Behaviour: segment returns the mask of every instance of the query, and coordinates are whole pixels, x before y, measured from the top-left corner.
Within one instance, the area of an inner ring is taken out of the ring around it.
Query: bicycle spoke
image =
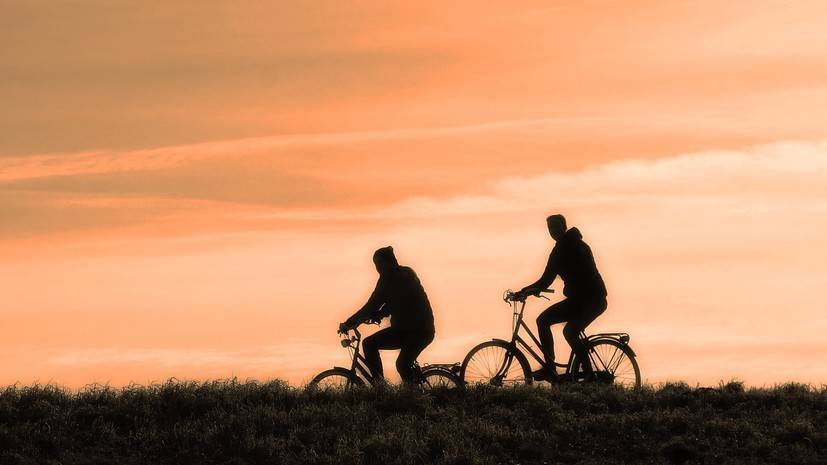
[[[484,358],[485,356],[486,370],[486,374],[490,374],[492,370],[491,369],[491,348],[487,348],[482,351]]]
[[[595,373],[605,373],[608,378],[606,381],[611,381],[615,384],[627,387],[636,387],[640,385],[639,372],[637,368],[636,363],[624,345],[614,340],[609,341],[603,340],[592,344],[589,353],[589,358]],[[576,368],[583,370],[582,362],[579,362]],[[602,379],[598,376],[598,380]]]
[[[606,352],[609,348],[604,349],[600,346],[598,346],[598,349],[592,349],[597,355],[600,365],[593,367],[594,369],[607,372],[611,371],[609,368],[613,361],[617,350],[612,351],[610,356]]]
[[[623,352],[618,350],[620,353],[617,359],[617,362],[612,366],[610,370],[612,373],[616,372],[620,364],[623,360],[625,356],[625,352],[624,354]]]
[[[610,368],[618,352],[617,348],[614,348],[608,362],[603,364],[603,368],[607,371],[611,372]]]
[[[479,356],[479,367],[477,371],[479,379],[485,379],[490,372],[490,363],[488,351],[488,347],[478,352]]]
[[[423,381],[423,387],[427,389],[442,388],[454,388],[458,387],[457,382],[449,375],[445,373],[434,372],[425,377]]]
[[[468,360],[464,369],[465,381],[470,383],[521,384],[525,382],[525,377],[520,363],[510,356],[507,348],[501,345],[491,345],[477,348]]]

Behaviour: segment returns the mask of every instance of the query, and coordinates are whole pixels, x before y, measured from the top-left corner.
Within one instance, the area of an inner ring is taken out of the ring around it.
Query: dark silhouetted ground
[[[476,389],[428,394],[392,388],[341,393],[323,392],[292,388],[280,382],[261,383],[233,381],[198,383],[172,381],[161,385],[120,389],[90,387],[75,393],[52,386],[10,387],[0,390],[0,463],[5,464],[337,464],[411,464],[416,463],[491,464],[578,463],[601,464],[641,463],[780,464],[827,463],[827,390],[792,384],[770,389],[746,389],[734,382],[715,389],[695,389],[682,384],[631,391],[591,385],[558,388]]]

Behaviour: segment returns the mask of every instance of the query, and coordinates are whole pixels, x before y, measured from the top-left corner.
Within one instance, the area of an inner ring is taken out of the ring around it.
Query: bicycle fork
[[[515,357],[513,353],[514,350],[517,350],[515,344],[512,344],[512,346],[502,363],[495,376],[491,380],[491,384],[498,387],[502,386],[502,382],[506,375]]]

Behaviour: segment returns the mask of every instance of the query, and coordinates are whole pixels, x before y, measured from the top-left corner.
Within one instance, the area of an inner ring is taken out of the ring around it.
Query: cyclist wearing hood
[[[369,320],[378,321],[390,315],[390,327],[381,330],[366,338],[363,343],[363,347],[365,358],[374,377],[378,379],[383,379],[383,369],[379,349],[388,350],[401,349],[395,365],[403,381],[410,382],[413,376],[412,370],[414,362],[421,352],[434,340],[434,321],[431,307],[427,296],[415,272],[409,267],[399,265],[391,246],[377,249],[373,256],[373,261],[380,276],[373,292],[365,305],[338,327],[341,332],[354,328]]]
[[[564,282],[564,300],[552,305],[538,316],[537,321],[539,339],[546,362],[552,371],[539,370],[533,373],[536,379],[557,380],[557,374],[554,367],[555,356],[551,328],[552,324],[566,322],[563,333],[566,340],[580,360],[584,362],[583,371],[590,374],[592,370],[587,353],[587,349],[580,339],[579,334],[607,308],[607,291],[601,275],[598,271],[590,248],[582,239],[582,235],[577,228],[567,229],[565,217],[558,214],[547,217],[547,223],[549,234],[557,242],[550,254],[545,270],[539,279],[518,292],[519,298],[523,299],[527,296],[548,288],[558,275]]]

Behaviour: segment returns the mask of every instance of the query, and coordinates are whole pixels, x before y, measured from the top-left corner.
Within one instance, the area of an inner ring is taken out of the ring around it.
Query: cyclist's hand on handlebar
[[[522,302],[526,300],[528,296],[541,297],[545,298],[541,293],[552,293],[555,291],[552,289],[526,288],[524,288],[519,291],[511,293],[511,300]]]
[[[517,294],[520,298],[520,300],[524,300],[529,296],[535,296],[539,295],[539,290],[535,288],[524,288],[520,290]]]
[[[340,323],[339,327],[338,328],[338,332],[343,334],[347,332],[350,328],[350,326],[345,323]]]
[[[520,302],[526,300],[526,296],[523,289],[512,293],[511,296],[510,300],[513,301]]]

